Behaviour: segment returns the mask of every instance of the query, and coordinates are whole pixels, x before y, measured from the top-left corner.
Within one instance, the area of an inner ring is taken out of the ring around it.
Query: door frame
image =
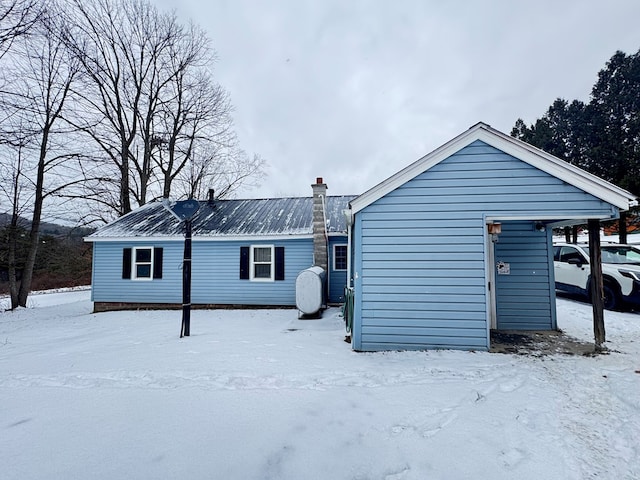
[[[495,256],[495,242],[493,237],[494,235],[489,233],[489,224],[495,223],[491,221],[485,221],[485,227],[486,275],[487,302],[488,336],[490,339],[490,330],[497,328],[497,314],[496,291],[496,279]]]

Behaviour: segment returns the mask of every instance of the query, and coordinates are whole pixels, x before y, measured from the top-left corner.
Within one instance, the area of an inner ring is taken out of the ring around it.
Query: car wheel
[[[617,288],[612,285],[608,283],[603,284],[604,304],[604,308],[608,310],[616,310],[620,308],[621,304],[621,300],[620,295]]]

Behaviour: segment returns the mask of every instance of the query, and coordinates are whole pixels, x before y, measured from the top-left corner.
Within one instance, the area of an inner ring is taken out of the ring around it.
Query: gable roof
[[[194,237],[205,237],[221,239],[248,238],[282,236],[309,236],[313,234],[312,219],[313,197],[308,197],[288,198],[231,200],[199,201],[200,207],[192,220],[192,233]],[[161,202],[154,202],[145,205],[102,227],[85,239],[89,241],[116,240],[136,238],[183,238],[184,232],[183,226]],[[326,196],[326,207],[327,229],[329,234],[347,231],[346,221],[343,211],[356,196]]]
[[[478,140],[496,148],[600,199],[623,210],[637,204],[635,195],[602,179],[520,140],[507,135],[481,122],[456,137],[359,196],[350,203],[353,213],[357,212],[449,157],[463,148]]]

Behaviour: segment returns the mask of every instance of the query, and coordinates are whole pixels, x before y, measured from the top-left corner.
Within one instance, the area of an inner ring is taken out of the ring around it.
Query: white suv
[[[640,249],[635,246],[619,244],[601,244],[601,251],[604,286],[604,307],[611,310],[620,309],[626,305],[640,307]],[[589,248],[587,244],[555,243],[554,248],[554,260],[555,286],[557,290],[589,296],[590,286]]]

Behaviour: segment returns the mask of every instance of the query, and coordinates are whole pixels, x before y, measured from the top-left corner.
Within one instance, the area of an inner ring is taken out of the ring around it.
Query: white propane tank
[[[305,315],[313,315],[318,313],[324,305],[324,287],[326,275],[325,270],[318,266],[314,266],[300,272],[296,279],[296,305],[299,311]]]

